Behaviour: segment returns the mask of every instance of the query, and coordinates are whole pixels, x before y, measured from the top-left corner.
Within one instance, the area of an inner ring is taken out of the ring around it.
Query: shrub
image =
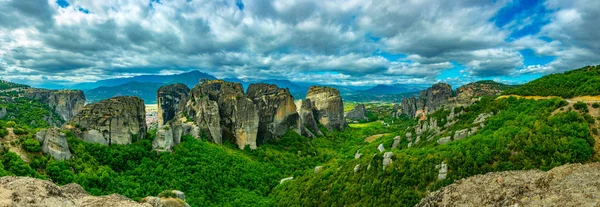
[[[583,113],[587,113],[589,111],[586,103],[580,102],[578,102],[574,104],[573,107],[577,110]]]
[[[6,124],[7,127],[11,128],[15,126],[17,124],[13,121],[8,121]]]
[[[593,103],[592,106],[594,108],[600,108],[600,104],[598,103]]]
[[[39,152],[40,150],[40,144],[37,140],[33,139],[28,139],[24,141],[23,145],[24,149],[28,152]]]

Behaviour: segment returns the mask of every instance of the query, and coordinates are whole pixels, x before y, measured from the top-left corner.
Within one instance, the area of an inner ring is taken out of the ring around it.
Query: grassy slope
[[[539,96],[559,96],[565,98],[569,98],[587,95],[591,96],[600,95],[600,66],[590,66],[562,73],[548,75],[520,86],[520,87],[507,90],[503,93],[506,95]]]

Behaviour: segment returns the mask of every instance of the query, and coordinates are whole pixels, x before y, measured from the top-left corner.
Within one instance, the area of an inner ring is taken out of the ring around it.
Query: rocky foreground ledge
[[[571,164],[557,167],[547,172],[537,170],[500,172],[474,176],[461,180],[438,191],[430,193],[428,197],[424,198],[417,206],[423,207],[446,206],[588,206],[593,207],[600,206],[600,163],[592,163],[590,164]]]
[[[79,184],[69,184],[60,187],[49,181],[26,177],[0,177],[0,206],[28,206],[51,207],[131,207],[185,207],[190,206],[185,203],[183,193],[174,190],[172,194],[178,198],[154,197],[146,197],[139,203],[132,200],[121,195],[115,194],[104,196],[90,196]]]

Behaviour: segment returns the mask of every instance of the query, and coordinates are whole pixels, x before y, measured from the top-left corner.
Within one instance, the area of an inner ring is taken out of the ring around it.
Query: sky
[[[547,74],[560,72],[600,63],[600,0],[526,0],[522,1],[498,0],[291,0],[22,0],[0,0],[0,77],[6,80],[34,85],[47,84],[69,84],[146,74],[171,74],[197,70],[222,78],[257,79],[286,79],[291,81],[354,86],[365,86],[383,84],[425,84],[443,82],[458,85],[479,80],[492,80],[512,84],[522,83]]]

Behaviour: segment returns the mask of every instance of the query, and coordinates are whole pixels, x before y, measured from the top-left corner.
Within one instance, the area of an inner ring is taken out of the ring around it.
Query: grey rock
[[[317,122],[315,116],[315,112],[314,108],[310,99],[306,99],[304,100],[300,100],[295,103],[296,105],[297,111],[300,117],[300,119],[301,131],[302,135],[314,138],[314,137],[318,136],[322,136],[324,135],[320,130],[317,124]],[[315,131],[316,135],[313,133]]]
[[[43,130],[37,132],[35,137],[37,141],[41,142],[41,149],[44,154],[47,154],[54,158],[54,159],[63,161],[71,158],[71,155],[67,141],[66,135],[59,130],[61,129],[55,128],[52,128]]]
[[[135,135],[139,139],[144,139],[147,130],[146,126],[145,107],[143,100],[137,97],[116,97],[109,99],[84,106],[86,107],[70,121],[84,130],[79,136],[85,141],[106,144],[131,144]],[[104,141],[100,140],[97,134],[101,134]]]
[[[294,177],[289,177],[282,179],[280,182],[280,184],[283,184],[285,182],[290,181],[294,179]]]
[[[384,154],[383,159],[383,163],[382,163],[384,168],[389,165],[393,163],[392,157],[394,156],[393,152],[387,152],[385,153]]]
[[[190,135],[197,139],[201,139],[201,132],[200,128],[193,123],[176,120],[172,120],[164,126],[158,130],[155,138],[152,143],[153,149],[159,151],[171,151],[172,148],[180,143],[183,136]]]
[[[362,155],[359,151],[359,150],[355,153],[354,157],[355,159],[359,159]]]
[[[453,140],[457,140],[462,139],[468,136],[469,133],[469,129],[464,129],[456,131],[453,138],[455,139]]]
[[[452,89],[450,85],[445,83],[438,83],[433,85],[429,88],[420,92],[419,98],[414,97],[406,98],[402,99],[402,113],[407,115],[410,118],[414,118],[418,116],[422,113],[427,114],[434,111],[438,110],[444,106],[449,103],[449,100],[452,96]]]
[[[58,114],[65,121],[71,120],[74,117],[82,110],[83,110],[85,105],[86,99],[83,91],[79,90],[56,90],[36,89],[30,88],[32,89],[26,89],[23,96],[33,99],[37,99],[45,103]]]
[[[384,144],[380,144],[377,149],[381,152],[384,152],[385,150],[384,146],[382,145]]]
[[[364,105],[365,104],[358,104],[354,109],[346,114],[346,118],[352,120],[366,120],[368,119],[365,114],[366,114],[366,109]]]
[[[323,167],[324,166],[316,166],[314,170],[314,173],[318,173]]]
[[[4,117],[4,115],[5,117],[7,113],[7,109],[4,107],[0,109],[0,119]]]
[[[470,130],[468,134],[468,136],[472,136],[473,135],[478,131],[479,127],[473,127],[471,128],[470,129]]]
[[[588,164],[570,164],[557,167],[547,172],[539,170],[515,171],[496,172],[473,176],[456,182],[437,191],[430,193],[415,206],[422,207],[447,206],[591,206],[600,206],[600,172],[600,163],[590,163]]]
[[[255,104],[258,111],[259,122],[258,133],[259,140],[257,141],[260,145],[271,139],[279,137],[285,134],[291,129],[296,131],[300,131],[300,117],[297,111],[296,105],[294,102],[294,98],[287,88],[279,88],[278,86],[271,84],[264,84],[251,84],[248,88],[247,95],[252,101]]]
[[[310,99],[315,110],[315,114],[316,120],[324,126],[330,131],[336,130],[340,131],[344,131],[346,125],[344,117],[343,104],[342,98],[340,94],[339,90],[329,87],[315,86],[311,86],[309,90],[306,97],[307,100]]]
[[[494,114],[488,113],[481,113],[483,114],[479,114],[474,121],[473,124],[483,124],[487,119],[493,115]]]
[[[436,142],[441,145],[446,144],[452,141],[452,138],[448,136],[446,137],[441,138]]]
[[[160,128],[168,122],[176,118],[180,112],[184,110],[189,97],[190,89],[186,85],[182,84],[174,84],[160,87],[157,92],[158,118],[159,122],[158,123]]]
[[[394,139],[393,146],[392,144],[392,149],[394,149],[398,147],[400,143],[401,138],[400,136],[396,136]]]
[[[354,167],[354,173],[356,173],[360,171],[361,166],[362,165],[358,164]]]
[[[436,168],[439,172],[438,173],[438,181],[446,179],[448,171],[448,167],[446,163],[442,162],[440,165],[436,165]]]

